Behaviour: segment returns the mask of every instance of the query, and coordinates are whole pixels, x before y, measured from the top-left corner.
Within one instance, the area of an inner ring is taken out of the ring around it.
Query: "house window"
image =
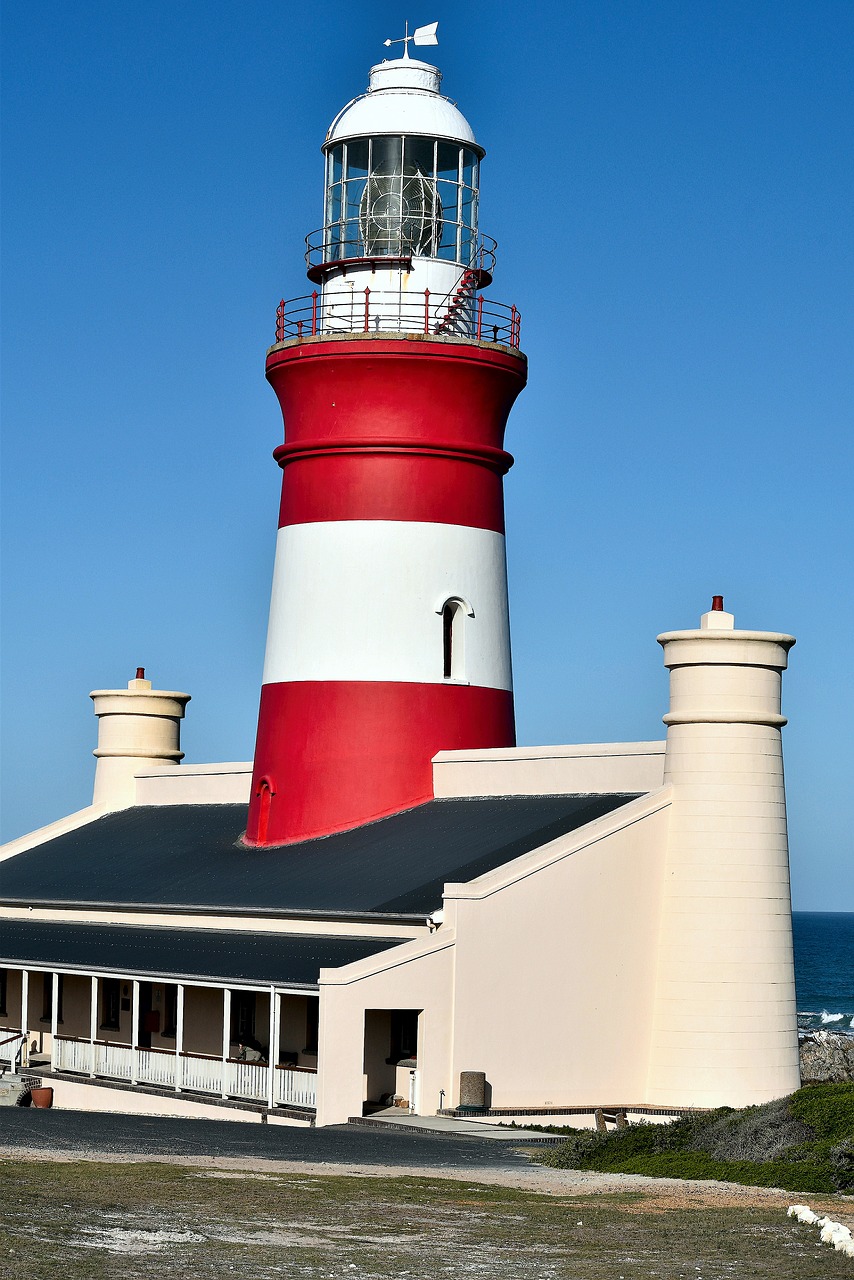
[[[46,972],[43,976],[43,1009],[41,1022],[52,1023],[53,1017],[53,975]],[[63,1020],[63,975],[59,974],[58,982],[57,1023],[61,1024]]]
[[[101,984],[101,1011],[100,1030],[120,1030],[121,984],[119,979],[103,978]]]
[[[419,1010],[396,1010],[391,1012],[390,1027],[390,1052],[388,1062],[397,1064],[403,1061],[416,1062],[417,1056],[418,1021]]]
[[[167,1038],[176,1038],[177,1031],[178,990],[177,985],[168,984],[164,989],[164,1023],[162,1035]]]
[[[255,1032],[256,996],[254,992],[236,991],[231,994],[231,1043],[244,1044],[254,1040]]]
[[[304,1051],[307,1054],[317,1055],[318,1050],[319,1004],[319,998],[308,997],[306,1001],[306,1041]]]
[[[7,999],[8,971],[5,969],[0,969],[0,1016],[7,1016]]]

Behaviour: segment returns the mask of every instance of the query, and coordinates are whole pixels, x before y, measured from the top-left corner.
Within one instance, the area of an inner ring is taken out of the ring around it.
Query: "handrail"
[[[515,305],[510,306],[479,295],[470,294],[456,301],[441,298],[437,301],[430,291],[404,293],[366,288],[350,295],[313,293],[288,300],[282,299],[277,307],[276,326],[276,343],[332,333],[352,333],[417,332],[437,336],[463,336],[486,342],[492,342],[518,349],[520,344],[521,313]]]
[[[395,242],[392,234],[385,238],[387,243],[381,247],[360,235],[342,239],[329,234],[332,228],[325,226],[314,230],[305,237],[306,251],[304,256],[310,279],[320,279],[324,270],[343,266],[355,260],[380,265],[385,261],[392,266],[411,259],[415,256],[459,263],[469,269],[475,269],[491,276],[495,269],[498,244],[494,238],[453,221],[444,220],[436,223],[432,236],[434,252],[425,253],[406,234],[400,234]],[[457,227],[462,227],[463,238],[471,241],[471,251],[466,261],[455,258],[456,232]],[[441,253],[442,231],[444,227],[453,228],[453,256]]]
[[[19,1031],[0,1042],[0,1047],[10,1043],[17,1039],[26,1038],[27,1032]]]

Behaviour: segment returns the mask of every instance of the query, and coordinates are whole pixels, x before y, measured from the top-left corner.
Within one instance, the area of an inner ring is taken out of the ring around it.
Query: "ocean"
[[[827,913],[793,912],[795,971],[799,1030],[804,1031],[826,1030],[854,1036],[854,913]]]

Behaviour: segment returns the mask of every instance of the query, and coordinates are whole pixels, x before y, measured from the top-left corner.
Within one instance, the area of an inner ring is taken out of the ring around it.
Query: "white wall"
[[[665,744],[653,742],[501,748],[439,752],[433,761],[434,796],[439,797],[581,794],[644,793],[660,788],[663,783]]]
[[[263,682],[346,680],[443,683],[442,604],[459,596],[471,606],[474,616],[464,618],[465,681],[478,686],[509,690],[512,685],[504,535],[493,531],[440,523],[371,520],[318,522],[279,528]]]

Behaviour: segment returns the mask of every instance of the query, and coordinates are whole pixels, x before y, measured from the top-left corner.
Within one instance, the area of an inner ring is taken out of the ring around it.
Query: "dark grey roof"
[[[123,905],[290,913],[424,915],[440,907],[444,881],[468,881],[626,804],[633,794],[434,800],[385,819],[327,837],[273,849],[249,849],[235,843],[245,828],[246,807],[233,805],[203,805],[136,807],[108,815],[0,863],[0,902]]]
[[[0,965],[31,964],[50,967],[92,969],[128,975],[241,982],[250,984],[260,982],[299,986],[316,986],[320,967],[338,967],[401,944],[405,939],[339,937],[234,931],[4,920],[0,942]]]

